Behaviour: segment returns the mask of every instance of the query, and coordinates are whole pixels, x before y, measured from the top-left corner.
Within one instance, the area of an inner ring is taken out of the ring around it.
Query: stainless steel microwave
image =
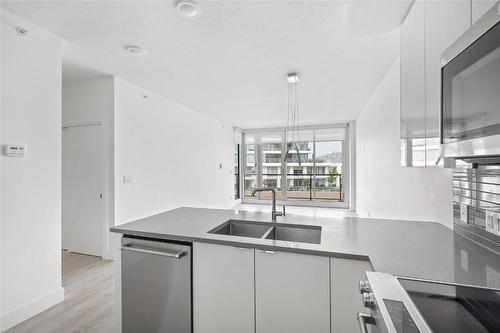
[[[494,6],[442,54],[441,81],[441,131],[442,157],[471,157],[500,155],[500,2]]]

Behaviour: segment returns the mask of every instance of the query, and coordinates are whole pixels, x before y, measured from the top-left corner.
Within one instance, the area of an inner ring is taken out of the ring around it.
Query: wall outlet
[[[496,213],[489,211],[486,212],[485,225],[486,231],[491,232],[489,233],[494,233],[494,227],[495,221],[494,214]]]
[[[500,288],[500,273],[494,269],[488,266],[486,266],[486,281],[488,286],[494,288]]]
[[[494,223],[493,228],[496,235],[500,236],[500,214],[498,213],[494,213]]]
[[[493,212],[491,211],[487,211],[486,214],[486,231],[500,236],[500,213]]]
[[[468,205],[466,204],[460,204],[460,221],[465,222],[463,223],[468,223],[469,216],[469,212]]]
[[[462,250],[460,250],[461,258],[461,267],[464,271],[468,272],[469,271],[468,258],[468,253],[466,251]]]
[[[131,184],[132,182],[132,176],[123,176],[123,184]]]

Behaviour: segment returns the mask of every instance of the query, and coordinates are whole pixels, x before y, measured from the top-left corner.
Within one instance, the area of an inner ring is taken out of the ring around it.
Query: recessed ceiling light
[[[147,53],[146,50],[143,49],[137,46],[129,45],[127,47],[126,45],[124,49],[130,54],[136,56],[141,56],[146,54]]]
[[[190,17],[194,17],[200,14],[201,10],[197,3],[191,0],[180,0],[176,2],[176,8],[178,13],[183,16]]]
[[[290,83],[298,83],[299,81],[299,77],[297,73],[293,72],[292,73],[288,73],[287,76],[287,81]]]

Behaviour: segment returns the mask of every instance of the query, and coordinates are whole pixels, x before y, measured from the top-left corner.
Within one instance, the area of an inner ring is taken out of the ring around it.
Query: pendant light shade
[[[284,161],[288,161],[291,156],[290,150],[291,151],[295,150],[297,154],[298,160],[299,165],[301,165],[301,161],[299,149],[298,144],[300,141],[299,116],[299,99],[298,95],[299,91],[298,89],[299,79],[298,73],[292,72],[287,74],[288,90],[288,105],[287,116],[286,139],[286,153],[284,157]]]

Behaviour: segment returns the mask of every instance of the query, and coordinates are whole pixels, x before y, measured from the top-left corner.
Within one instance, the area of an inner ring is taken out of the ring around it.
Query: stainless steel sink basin
[[[253,222],[237,220],[229,220],[213,229],[208,232],[211,233],[222,235],[240,236],[244,237],[261,238],[270,228],[268,224],[264,223]]]
[[[321,240],[321,227],[317,226],[288,226],[278,226],[274,227],[272,231],[266,236],[266,239],[280,240],[285,241],[298,242],[307,243],[320,244]]]
[[[319,244],[321,243],[321,228],[320,226],[273,223],[239,220],[229,220],[207,232],[222,235],[258,238],[283,241]]]

